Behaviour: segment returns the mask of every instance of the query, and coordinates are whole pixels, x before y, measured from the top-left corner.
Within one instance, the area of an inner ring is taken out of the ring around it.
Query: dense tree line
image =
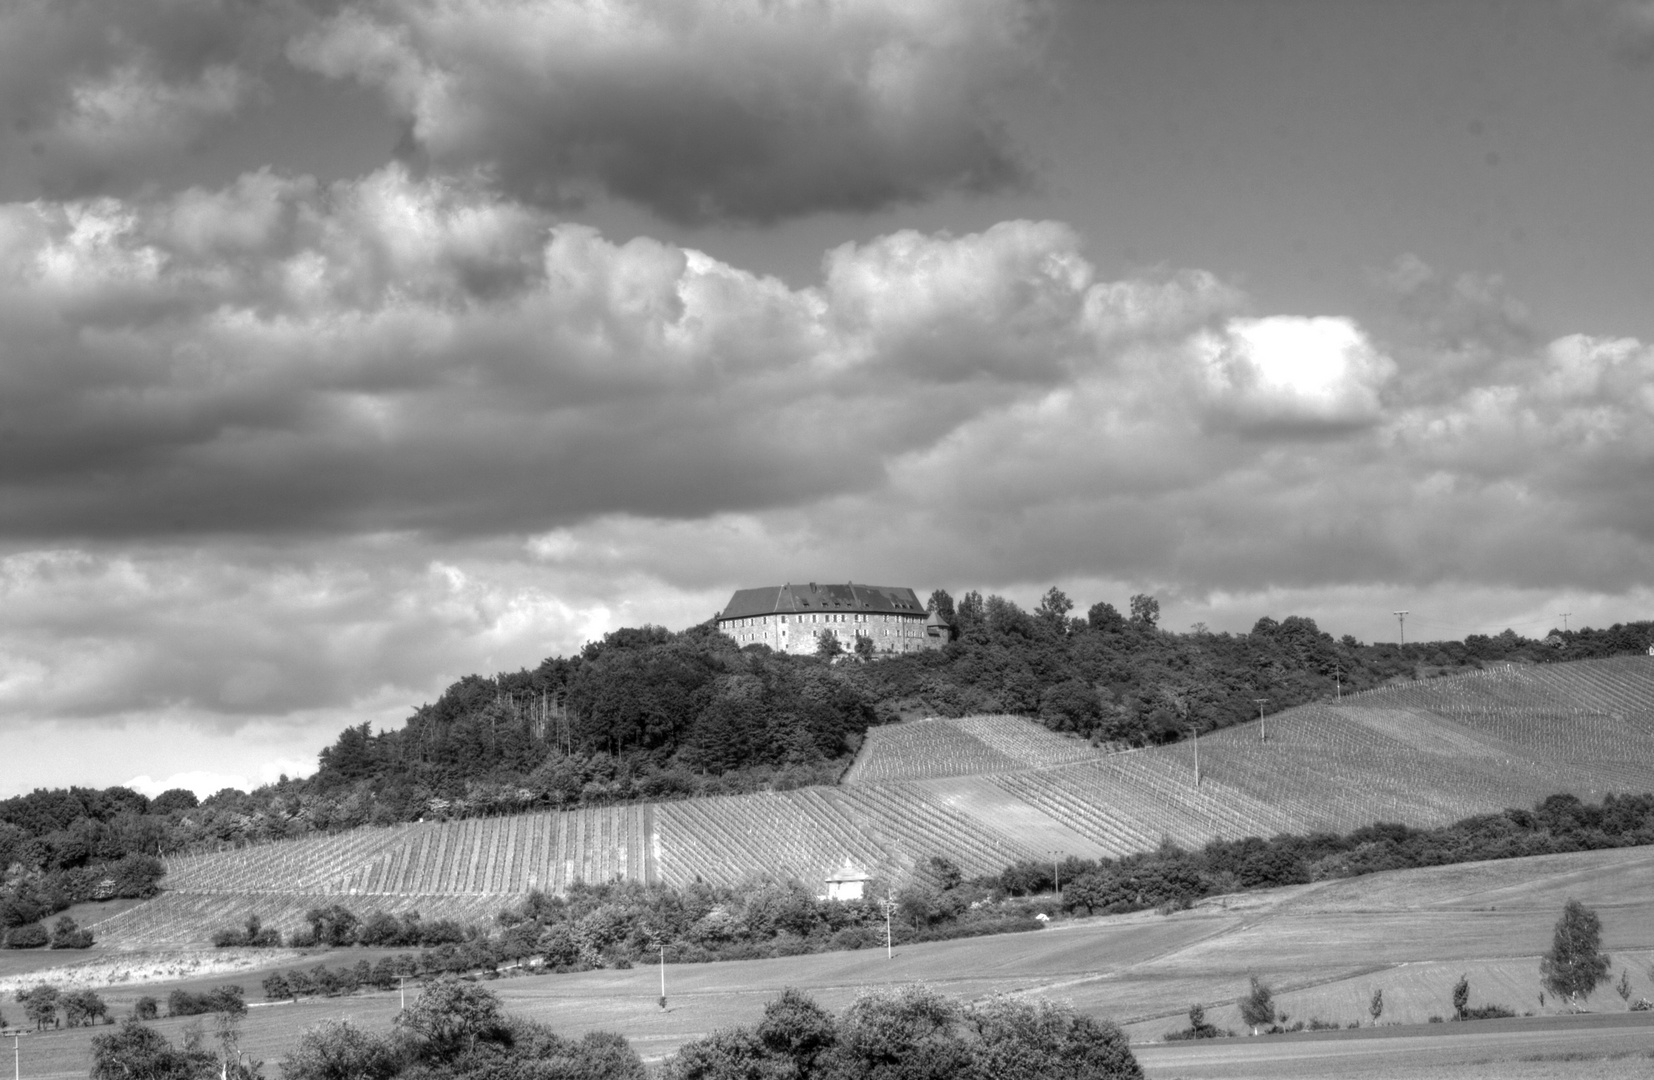
[[[1195,852],[1167,843],[1158,850],[1117,859],[1088,860],[1072,857],[1054,867],[1051,862],[1025,861],[1006,868],[993,882],[1011,896],[1050,891],[1060,882],[1063,909],[1086,914],[1185,908],[1201,897],[1393,870],[1487,860],[1654,844],[1654,794],[1605,796],[1600,804],[1587,803],[1568,793],[1550,796],[1531,810],[1519,809],[1472,817],[1438,828],[1415,828],[1397,823],[1376,823],[1342,835],[1326,833],[1212,841]]]

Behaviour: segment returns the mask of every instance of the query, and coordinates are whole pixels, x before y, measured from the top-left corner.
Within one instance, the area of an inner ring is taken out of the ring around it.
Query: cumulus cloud
[[[394,168],[334,186],[266,173],[160,200],[17,204],[0,211],[0,440],[0,529],[14,537],[128,540],[405,533],[425,539],[554,534],[599,518],[673,521],[755,516],[771,529],[784,515],[926,523],[925,536],[994,537],[1050,566],[1096,558],[1091,538],[1111,537],[1111,556],[1138,571],[1218,585],[1237,572],[1256,584],[1402,575],[1527,578],[1558,558],[1598,583],[1642,574],[1654,525],[1643,498],[1653,437],[1651,348],[1634,340],[1536,339],[1490,282],[1442,281],[1422,264],[1397,267],[1414,331],[1382,342],[1347,317],[1253,315],[1239,292],[1198,271],[1100,282],[1072,230],[1052,222],[1006,222],[966,236],[901,232],[827,252],[819,285],[797,289],[687,249],[642,238],[620,244],[483,189]],[[1566,534],[1546,522],[1556,514],[1584,528]]]
[[[411,142],[433,163],[448,170],[485,169],[518,196],[544,205],[563,206],[599,191],[630,200],[678,222],[726,220],[765,222],[822,210],[866,210],[922,199],[944,190],[989,191],[1024,182],[1027,172],[992,113],[994,91],[1030,69],[1038,54],[1040,5],[1032,0],[707,0],[667,5],[570,0],[553,3],[482,0],[359,0],[293,42],[288,53],[300,66],[377,88],[408,125]]]
[[[258,173],[221,192],[194,191],[149,204],[113,200],[13,206],[0,213],[0,306],[9,328],[0,350],[0,435],[14,447],[0,466],[0,527],[13,535],[135,535],[407,529],[453,534],[544,527],[609,511],[673,517],[790,504],[879,484],[889,455],[927,443],[989,404],[1062,383],[1109,360],[1097,346],[1105,305],[1069,229],[1019,221],[961,238],[900,235],[830,253],[823,287],[796,290],[681,248],[641,239],[618,245],[581,226],[554,225],[537,210],[393,167],[359,182],[328,187]]]
[[[1059,223],[1010,221],[967,235],[904,231],[827,251],[818,283],[799,288],[658,240],[617,241],[471,183],[391,169],[336,185],[266,172],[173,196],[10,204],[0,214],[0,714],[84,723],[173,721],[315,732],[367,715],[394,719],[462,672],[530,664],[624,623],[685,625],[711,615],[734,585],[812,576],[962,587],[1087,579],[1169,591],[1185,603],[1353,588],[1564,589],[1628,596],[1654,569],[1654,346],[1581,333],[1547,340],[1491,280],[1446,277],[1412,259],[1381,283],[1400,299],[1383,332],[1341,315],[1258,314],[1242,292],[1198,269],[1100,281],[1075,232]]]
[[[1207,333],[1195,344],[1204,361],[1206,389],[1213,407],[1245,426],[1274,431],[1332,429],[1370,424],[1380,419],[1380,391],[1396,370],[1393,361],[1377,352],[1358,326],[1344,318],[1275,317],[1231,320],[1222,334]]]

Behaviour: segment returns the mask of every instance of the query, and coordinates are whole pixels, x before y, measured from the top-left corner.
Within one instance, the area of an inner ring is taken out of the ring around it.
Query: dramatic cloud
[[[1037,56],[1039,5],[1028,0],[710,0],[665,5],[601,0],[370,0],[351,4],[290,47],[294,63],[375,87],[408,123],[412,143],[440,168],[463,171],[480,166],[519,196],[545,205],[566,205],[598,190],[627,199],[681,222],[721,219],[762,222],[823,210],[865,210],[921,199],[943,190],[988,191],[1019,183],[1025,172],[990,110],[996,89],[1029,69]]]
[[[229,124],[257,88],[263,66],[280,58],[284,42],[315,20],[299,4],[276,0],[251,6],[231,0],[127,0],[113,5],[85,0],[18,0],[0,7],[0,180],[69,195],[140,186],[156,163],[199,145]]]
[[[1241,292],[1200,270],[1101,282],[1068,227],[1014,220],[971,235],[897,233],[827,251],[819,284],[801,289],[653,239],[620,243],[479,187],[390,168],[347,184],[255,172],[220,190],[0,206],[0,714],[70,724],[157,723],[300,733],[313,744],[357,716],[390,723],[463,672],[531,664],[623,623],[705,619],[735,585],[813,575],[960,587],[1087,581],[1116,599],[1143,587],[1218,618],[1245,597],[1299,597],[1410,586],[1463,595],[1632,594],[1654,575],[1654,347],[1583,333],[1545,341],[1494,280],[1445,277],[1408,258],[1379,279],[1398,304],[1382,333],[1342,316],[1259,315]],[[202,762],[131,764],[122,776],[225,771]]]
[[[1605,586],[1644,574],[1654,527],[1654,471],[1654,351],[1638,342],[1577,336],[1531,345],[1487,311],[1512,311],[1489,284],[1462,280],[1431,293],[1429,268],[1407,264],[1405,304],[1417,333],[1397,333],[1395,356],[1347,317],[1250,316],[1241,295],[1199,272],[1099,283],[1073,232],[1056,223],[1012,222],[960,237],[902,232],[827,253],[821,286],[800,289],[646,238],[620,244],[484,191],[393,169],[332,187],[260,172],[228,188],[158,200],[17,204],[0,212],[0,441],[0,528],[13,537],[113,539],[409,533],[431,539],[544,533],[606,515],[671,521],[784,512],[885,520],[923,514],[943,536],[991,537],[1058,512],[1069,525],[1016,538],[1009,546],[1079,570],[1101,536],[1133,573],[1217,586],[1237,572],[1251,585],[1404,577],[1526,581],[1543,567]]]

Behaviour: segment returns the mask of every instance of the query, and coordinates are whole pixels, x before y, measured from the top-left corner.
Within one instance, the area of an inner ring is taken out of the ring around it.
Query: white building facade
[[[812,583],[805,585],[783,585],[738,590],[716,620],[718,628],[742,646],[758,644],[793,654],[815,654],[821,633],[834,636],[847,653],[853,651],[858,636],[871,640],[875,655],[903,653],[941,647],[948,639],[947,626],[931,617],[912,589],[856,584],[831,585]]]

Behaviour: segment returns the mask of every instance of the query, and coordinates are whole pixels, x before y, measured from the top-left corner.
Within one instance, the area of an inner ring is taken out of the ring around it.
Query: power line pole
[[[1194,751],[1194,773],[1195,787],[1199,787],[1201,778],[1199,758],[1198,725],[1191,725],[1190,730],[1192,738]]]
[[[1063,853],[1058,850],[1053,849],[1048,852],[1052,857],[1053,864],[1054,891],[1060,897],[1061,893],[1060,888],[1060,875],[1058,857]]]
[[[660,1006],[663,1010],[667,1007],[666,984],[666,977],[664,960],[665,948],[664,941],[660,946],[660,995],[659,1002]]]
[[[1267,742],[1267,731],[1264,707],[1269,700],[1268,698],[1260,698],[1252,700],[1259,706],[1260,714],[1260,742]]]
[[[891,960],[893,953],[891,918],[892,912],[895,905],[891,895],[887,894],[884,906],[886,917],[887,941],[887,960]]]
[[[1404,646],[1405,642],[1405,637],[1404,624],[1406,615],[1410,613],[1407,609],[1393,612],[1397,617],[1400,637],[1400,644]]]
[[[1564,625],[1564,633],[1568,633],[1568,619],[1571,613],[1566,612],[1560,613],[1560,617],[1563,621]]]

